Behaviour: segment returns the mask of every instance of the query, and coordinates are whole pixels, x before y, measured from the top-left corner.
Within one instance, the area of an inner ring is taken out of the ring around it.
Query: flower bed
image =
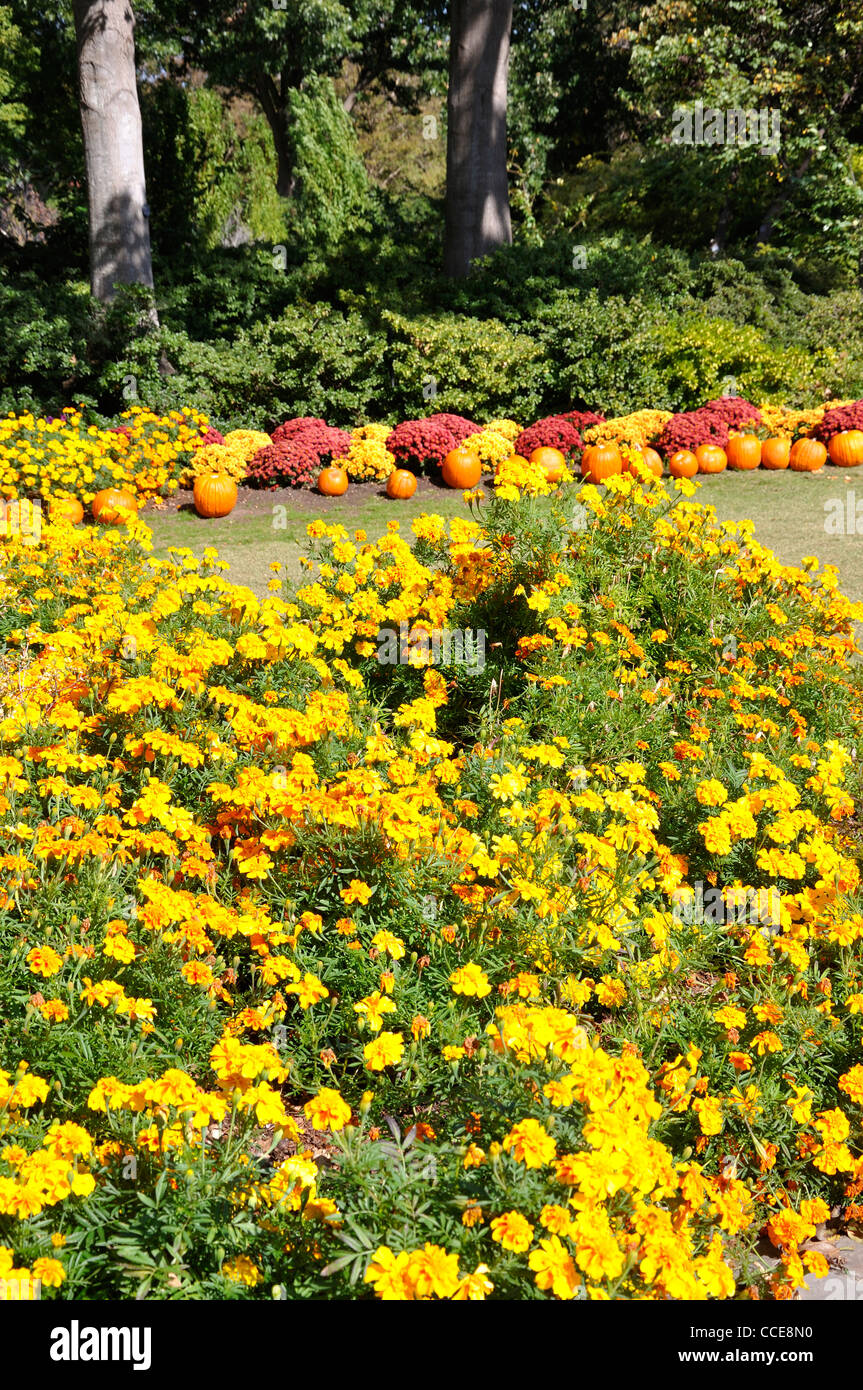
[[[108,487],[122,487],[143,498],[175,491],[198,446],[216,442],[207,432],[207,419],[189,408],[162,418],[136,406],[122,415],[118,426],[102,428],[87,424],[80,410],[70,409],[54,420],[27,415],[0,418],[0,497],[77,498],[88,505],[98,491]]]
[[[471,520],[417,519],[413,550],[393,527],[378,543],[317,522],[308,531],[320,574],[297,592],[259,600],[186,551],[154,562],[142,522],[116,534],[47,524],[37,547],[13,539],[4,547],[0,711],[0,790],[7,851],[0,860],[0,1127],[0,1278],[41,1279],[43,1297],[271,1298],[274,1285],[292,1297],[714,1299],[788,1295],[827,1262],[806,1244],[834,1207],[858,1221],[863,1187],[859,837],[861,689],[850,624],[863,613],[838,594],[832,570],[783,568],[752,536],[662,485],[625,476],[582,489],[575,527],[569,500],[536,506],[529,494],[551,491],[537,474],[510,483],[505,462],[496,498]],[[769,1277],[752,1252],[764,1233],[778,1259]],[[381,633],[396,632],[397,663],[381,664]],[[421,637],[461,634],[455,650]]]
[[[87,425],[80,411],[71,409],[54,421],[25,415],[0,419],[0,497],[78,498],[86,506],[103,487],[121,487],[141,499],[168,494],[206,473],[221,472],[244,486],[267,489],[314,486],[322,469],[332,463],[345,471],[350,481],[384,483],[397,468],[438,475],[448,453],[460,446],[477,455],[485,473],[493,475],[511,456],[527,457],[538,448],[559,449],[570,466],[577,465],[587,444],[614,443],[623,447],[625,459],[653,446],[668,460],[675,452],[708,444],[726,448],[733,433],[748,432],[793,440],[809,436],[827,445],[840,432],[857,430],[863,420],[863,401],[826,403],[819,409],[799,412],[771,404],[757,405],[729,396],[682,414],[647,409],[609,420],[592,411],[572,411],[544,419],[524,428],[513,420],[493,420],[484,425],[450,414],[436,414],[391,426],[373,422],[345,432],[316,417],[299,417],[283,422],[272,431],[236,430],[223,435],[192,409],[161,418],[137,407],[123,415],[115,427]]]

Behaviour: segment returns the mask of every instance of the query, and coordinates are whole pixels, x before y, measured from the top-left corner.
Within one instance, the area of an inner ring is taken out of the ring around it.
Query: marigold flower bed
[[[2,548],[0,959],[0,1278],[41,1281],[43,1297],[300,1298],[304,1297],[650,1299],[784,1298],[827,1262],[806,1244],[835,1209],[856,1223],[863,1189],[859,836],[861,689],[851,626],[863,613],[837,592],[835,572],[782,567],[751,533],[692,501],[693,486],[614,476],[605,487],[554,490],[537,471],[503,467],[494,498],[470,520],[417,519],[412,549],[394,524],[381,540],[313,522],[309,583],[263,602],[225,578],[216,551],[153,561],[143,523],[114,532],[46,524],[38,544],[13,536]],[[421,632],[484,632],[485,664],[431,664]],[[414,634],[399,665],[378,663],[378,633],[392,628]],[[762,1234],[777,1254],[771,1271],[753,1256]]]

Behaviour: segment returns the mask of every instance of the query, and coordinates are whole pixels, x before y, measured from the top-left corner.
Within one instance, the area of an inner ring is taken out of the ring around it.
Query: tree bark
[[[261,105],[270,128],[277,159],[277,174],[276,187],[280,197],[291,198],[296,190],[296,179],[294,171],[294,156],[288,128],[288,116],[284,81],[281,90],[267,73],[258,70],[253,89]]]
[[[110,302],[119,283],[153,286],[150,238],[144,168],[142,130],[135,69],[134,20],[130,0],[75,0],[74,9],[78,57],[79,98],[84,141],[88,195],[91,280],[92,295],[101,301]]]
[[[448,112],[445,269],[450,277],[463,278],[469,273],[472,262],[513,241],[508,186],[506,129],[508,72],[513,0],[453,0],[451,23]]]

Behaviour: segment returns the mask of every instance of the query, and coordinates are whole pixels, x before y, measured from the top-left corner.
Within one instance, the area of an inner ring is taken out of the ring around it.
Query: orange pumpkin
[[[450,488],[467,489],[473,488],[479,483],[482,473],[482,465],[477,453],[463,447],[459,447],[450,451],[445,457],[442,468],[442,479]]]
[[[562,468],[564,468],[566,463],[565,455],[558,449],[551,447],[538,447],[531,452],[529,462],[542,468],[549,482],[556,483],[560,481]]]
[[[727,466],[728,459],[724,450],[718,446],[709,444],[702,444],[695,451],[695,455],[698,465],[699,472],[703,474],[716,474],[724,471]]]
[[[688,450],[678,450],[669,458],[669,472],[673,478],[692,478],[698,471],[698,461],[694,453]]]
[[[347,491],[349,483],[347,471],[332,464],[321,472],[317,480],[317,488],[320,493],[327,496],[341,496]]]
[[[792,471],[809,472],[817,472],[823,467],[827,459],[827,449],[823,444],[816,440],[804,437],[797,440],[791,448],[789,463]]]
[[[78,524],[83,520],[84,512],[82,504],[78,498],[58,499],[53,500],[50,507],[50,520],[55,521],[66,520],[74,524]]]
[[[194,478],[193,497],[196,510],[202,518],[217,518],[226,516],[231,512],[236,504],[238,492],[236,483],[228,476],[217,472]]]
[[[762,449],[761,442],[754,434],[739,434],[730,437],[726,449],[728,465],[735,470],[751,470],[757,468],[761,461]]]
[[[639,449],[640,458],[636,462],[641,465],[642,469],[646,469],[649,473],[658,478],[663,476],[663,460],[657,451],[646,446]],[[624,465],[624,472],[634,472],[627,459]]]
[[[774,471],[788,468],[791,448],[791,440],[783,437],[774,437],[763,441],[761,448],[761,465],[766,469]]]
[[[100,524],[123,525],[137,516],[137,503],[134,495],[123,489],[107,488],[100,491],[94,496],[91,506],[93,516]]]
[[[396,468],[387,480],[386,491],[389,497],[395,499],[407,499],[413,496],[417,487],[417,479],[411,471]]]
[[[857,430],[847,430],[833,436],[828,445],[828,452],[831,461],[838,466],[848,468],[863,465],[863,431]]]
[[[621,474],[623,470],[623,460],[618,446],[613,443],[599,443],[587,447],[582,455],[581,472],[590,482],[597,484],[609,477]]]

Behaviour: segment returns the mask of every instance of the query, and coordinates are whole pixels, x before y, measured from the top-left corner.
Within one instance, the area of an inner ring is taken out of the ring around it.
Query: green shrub
[[[546,368],[540,343],[526,333],[515,333],[497,319],[480,319],[448,313],[407,318],[387,311],[382,316],[394,335],[390,351],[399,411],[405,417],[428,414],[437,410],[478,417],[506,414],[528,421],[538,413],[543,395]]]

